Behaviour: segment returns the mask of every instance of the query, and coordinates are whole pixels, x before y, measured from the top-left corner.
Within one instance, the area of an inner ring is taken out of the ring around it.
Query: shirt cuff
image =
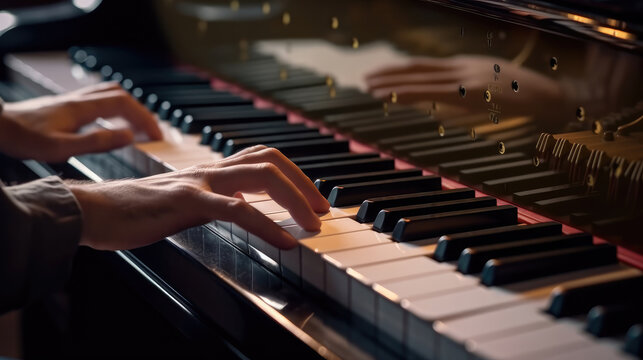
[[[23,282],[14,284],[17,291],[16,300],[23,305],[51,291],[62,288],[71,271],[72,261],[77,249],[82,229],[82,218],[79,204],[68,187],[57,177],[53,176],[28,183],[1,189],[13,208],[13,213],[8,217],[13,223],[6,224],[14,229],[9,236],[9,240],[15,244],[7,244],[13,250],[15,262],[10,261],[11,268],[17,272],[14,280]]]

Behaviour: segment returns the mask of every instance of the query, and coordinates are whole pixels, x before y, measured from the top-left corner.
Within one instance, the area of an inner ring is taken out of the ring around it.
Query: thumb
[[[82,154],[103,152],[122,147],[132,143],[134,140],[134,136],[131,130],[127,129],[110,130],[102,129],[87,133],[79,134],[64,134],[63,139],[61,139],[62,147],[68,156],[78,155]]]

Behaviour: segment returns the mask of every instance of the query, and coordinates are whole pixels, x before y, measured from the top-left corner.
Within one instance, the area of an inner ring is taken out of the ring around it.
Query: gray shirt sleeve
[[[48,292],[61,288],[70,273],[73,257],[76,251],[80,237],[82,220],[79,205],[71,192],[58,177],[50,177],[16,186],[4,187],[0,181],[0,313],[23,306]]]

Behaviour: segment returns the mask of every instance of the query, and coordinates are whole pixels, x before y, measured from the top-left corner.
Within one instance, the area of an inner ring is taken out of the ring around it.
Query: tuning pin
[[[339,21],[337,17],[332,17],[331,20],[331,29],[336,30],[339,28]]]
[[[329,87],[333,87],[334,85],[334,81],[332,77],[331,76],[327,76],[325,80],[326,85]]]
[[[230,3],[230,9],[233,11],[238,11],[240,7],[240,2],[237,0],[232,0]]]
[[[288,76],[288,74],[287,69],[282,68],[281,70],[280,68],[279,76],[280,80],[284,81],[287,80]]]
[[[291,22],[291,16],[289,12],[284,12],[282,15],[282,23],[284,26],[288,26]]]

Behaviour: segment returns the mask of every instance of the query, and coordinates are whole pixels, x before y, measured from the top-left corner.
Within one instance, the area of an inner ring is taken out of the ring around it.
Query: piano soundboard
[[[574,107],[575,126],[556,132],[544,129],[536,114],[502,115],[494,100],[500,93],[528,91],[527,81],[514,79],[509,90],[491,87],[477,95],[462,84],[451,95],[475,102],[476,113],[467,114],[439,101],[429,101],[421,106],[405,104],[401,93],[391,92],[382,97],[367,91],[362,80],[364,74],[384,65],[406,66],[413,57],[383,44],[362,44],[356,36],[343,45],[302,40],[272,40],[212,47],[205,66],[198,61],[181,63],[138,50],[84,46],[71,48],[68,52],[11,54],[4,58],[14,80],[38,94],[59,93],[101,81],[116,81],[158,116],[165,140],[144,142],[106,154],[83,155],[70,159],[70,164],[95,181],[158,174],[224,158],[258,143],[281,150],[310,178],[332,206],[317,233],[306,232],[295,224],[289,213],[264,193],[244,194],[244,199],[300,240],[298,248],[282,251],[232,223],[216,221],[169,238],[168,242],[225,281],[323,358],[505,359],[631,359],[643,355],[643,257],[636,227],[641,217],[641,143],[632,124],[643,112],[642,99],[612,115],[585,121],[585,107]],[[257,279],[270,279],[322,305],[306,319],[287,311],[289,303],[256,286]],[[323,63],[306,66],[308,60],[317,56],[343,62],[345,73],[332,77]],[[486,70],[492,78],[504,74],[498,63]],[[209,23],[196,19],[196,31],[207,34]],[[545,62],[555,72],[559,59],[548,55]],[[284,10],[278,20],[289,27],[291,14]],[[122,126],[118,118],[99,122],[103,126]],[[330,27],[339,26],[339,19],[332,17]],[[489,47],[496,38],[487,33]],[[232,271],[222,266],[232,261]]]

